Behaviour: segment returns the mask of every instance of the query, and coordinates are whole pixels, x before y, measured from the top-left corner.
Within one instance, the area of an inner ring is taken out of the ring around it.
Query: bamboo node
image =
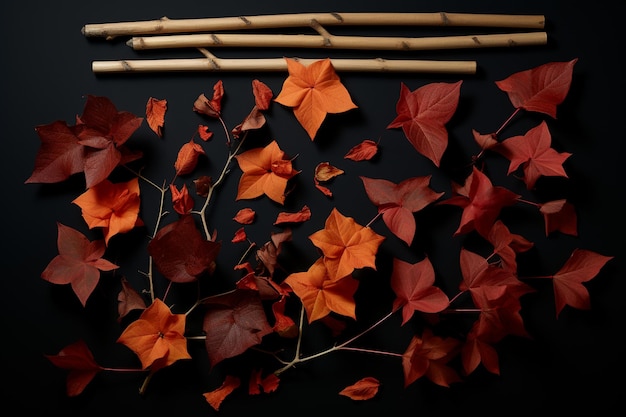
[[[219,37],[215,34],[211,34],[211,38],[213,42],[213,44],[217,45],[221,45],[222,43],[222,42]]]
[[[331,16],[335,18],[338,22],[343,23],[344,20],[343,19],[339,13],[333,12],[332,11]]]
[[[479,38],[475,36],[473,36],[472,39],[475,44],[480,45],[481,43]]]
[[[244,16],[239,16],[239,19],[243,21],[246,26],[248,26],[252,25],[252,21],[251,23],[250,20],[249,20]]]
[[[443,25],[446,26],[450,24],[450,21],[446,13],[447,12],[440,12],[440,14],[441,20]]]

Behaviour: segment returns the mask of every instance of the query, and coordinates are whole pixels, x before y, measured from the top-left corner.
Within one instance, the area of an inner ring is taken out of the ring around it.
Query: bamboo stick
[[[287,64],[284,58],[245,58],[227,59],[213,58],[135,60],[100,61],[92,61],[92,69],[93,73],[128,73],[151,72],[182,72],[205,71],[213,72],[224,71],[287,71]],[[373,59],[331,59],[334,68],[338,71],[367,72],[408,72],[462,74],[476,74],[476,61],[440,61],[418,60],[389,60],[378,58]],[[307,66],[317,59],[311,59],[293,58]]]
[[[104,37],[111,39],[117,36],[199,32],[210,32],[226,30],[296,27],[310,26],[311,21],[317,21],[320,25],[395,26],[453,26],[476,27],[499,27],[541,29],[546,25],[544,15],[481,14],[465,13],[432,12],[434,13],[302,13],[228,17],[177,19],[162,18],[154,20],[85,24],[80,31],[87,37]]]
[[[339,49],[382,50],[419,50],[471,48],[525,46],[546,44],[548,35],[544,32],[522,33],[427,37],[418,38],[390,37],[315,35],[248,34],[197,34],[133,37],[126,43],[135,50],[158,49],[163,48],[210,47],[289,47]]]

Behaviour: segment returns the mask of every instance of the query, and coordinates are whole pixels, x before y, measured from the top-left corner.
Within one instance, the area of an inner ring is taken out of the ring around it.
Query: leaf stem
[[[520,111],[522,109],[518,107],[515,110],[505,121],[500,127],[494,134],[497,138],[501,132],[511,121]]]

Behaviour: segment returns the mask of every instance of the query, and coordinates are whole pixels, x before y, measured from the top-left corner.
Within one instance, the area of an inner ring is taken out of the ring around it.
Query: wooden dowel
[[[135,50],[170,48],[205,47],[291,47],[337,49],[382,50],[419,50],[471,48],[525,46],[546,44],[548,35],[544,32],[530,32],[524,33],[448,36],[415,38],[393,37],[341,36],[263,34],[199,34],[133,37],[126,43]]]
[[[287,71],[287,64],[284,58],[243,58],[239,59],[207,58],[192,58],[186,59],[123,60],[111,61],[92,61],[92,72],[97,73],[183,72],[206,71],[210,72],[229,71]],[[476,70],[476,61],[440,61],[418,60],[387,60],[379,58],[373,59],[331,59],[334,68],[338,71],[369,72],[406,72],[429,73],[467,74],[474,74]],[[292,58],[298,60],[305,65],[309,65],[317,59]]]
[[[311,26],[311,21],[317,21],[320,25],[409,26],[453,26],[476,27],[497,27],[541,29],[546,25],[544,15],[479,14],[463,13],[432,12],[434,13],[303,13],[207,18],[175,19],[163,18],[155,20],[85,24],[81,32],[88,37],[105,37],[110,39],[118,36],[163,34],[176,33],[211,32],[226,30],[257,29]]]

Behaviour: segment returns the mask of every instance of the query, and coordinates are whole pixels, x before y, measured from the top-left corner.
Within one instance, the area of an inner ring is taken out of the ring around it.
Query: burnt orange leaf
[[[414,213],[419,211],[440,198],[444,193],[438,193],[430,188],[431,176],[414,177],[404,180],[397,184],[387,180],[369,178],[360,176],[369,199],[378,208],[378,212],[382,214],[383,220],[391,232],[404,241],[407,245],[411,245],[416,231],[416,225]]]
[[[262,112],[255,106],[242,122],[234,128],[232,129],[232,133],[235,138],[239,138],[243,132],[259,129],[265,125],[266,119]]]
[[[612,256],[605,256],[589,250],[581,249],[575,249],[565,263],[553,277],[553,282],[556,310],[557,317],[566,305],[568,305],[574,308],[587,310],[591,307],[590,302],[589,293],[584,284],[597,276],[597,275],[607,262],[613,258]]]
[[[475,230],[483,236],[487,236],[492,226],[497,219],[500,213],[503,208],[514,204],[520,196],[505,188],[500,186],[493,186],[490,179],[482,172],[473,166],[472,173],[467,178],[463,187],[456,187],[455,191],[456,195],[440,202],[439,204],[449,204],[458,206],[463,208],[459,226],[454,234],[455,236]]]
[[[376,378],[372,377],[366,377],[361,379],[355,383],[341,390],[338,394],[345,396],[354,400],[368,400],[374,397],[378,392],[379,387],[380,383]]]
[[[122,320],[130,311],[137,310],[145,310],[146,304],[141,294],[132,287],[126,278],[121,279],[122,288],[117,297],[118,305],[118,322]]]
[[[338,314],[356,319],[355,312],[355,302],[353,297],[360,283],[349,274],[340,279],[331,279],[326,268],[323,257],[316,260],[306,272],[299,272],[290,274],[283,282],[290,286],[295,294],[299,297],[306,311],[309,323],[322,318],[333,312]]]
[[[187,342],[184,335],[186,320],[186,314],[173,314],[165,303],[157,298],[147,309],[143,311],[139,318],[130,324],[122,333],[117,341],[131,349],[139,357],[143,369],[147,369],[153,365],[157,365],[159,369],[168,366],[179,360],[191,358],[187,350]]]
[[[221,242],[209,241],[203,238],[195,223],[194,219],[190,213],[182,216],[177,220],[159,229],[155,236],[148,244],[148,252],[153,258],[156,268],[168,279],[174,282],[183,283],[196,281],[201,274],[206,273],[211,274],[215,268],[215,260],[221,248]]]
[[[425,376],[434,383],[441,386],[448,387],[451,383],[460,381],[461,379],[457,372],[447,364],[456,352],[460,342],[456,339],[448,337],[445,338],[434,335],[429,328],[425,328],[421,337],[414,336],[402,357],[402,364],[404,372],[404,383],[405,387],[411,384],[421,377]]]
[[[292,240],[292,233],[291,229],[286,229],[281,232],[273,233],[272,232],[270,241],[266,242],[256,253],[256,257],[260,260],[270,277],[273,276],[275,270],[278,265],[278,256],[281,251],[283,243]]]
[[[501,90],[507,93],[511,102],[516,109],[521,108],[528,111],[544,113],[556,119],[556,108],[567,96],[571,83],[573,68],[578,59],[573,59],[567,62],[551,62],[531,69],[518,72],[502,80],[495,83]]]
[[[285,314],[285,309],[287,300],[287,296],[282,296],[280,299],[272,304],[272,310],[275,320],[273,327],[273,331],[284,338],[294,338],[298,336],[299,332],[298,327],[292,318]]]
[[[179,150],[174,166],[177,175],[185,175],[191,173],[197,165],[200,154],[201,156],[206,154],[203,148],[192,139],[183,145]]]
[[[197,128],[198,134],[203,141],[208,141],[212,138],[214,134],[208,126],[201,124]]]
[[[268,109],[270,104],[273,97],[273,93],[271,89],[264,83],[257,79],[253,79],[252,84],[253,93],[255,100],[255,105],[259,110],[263,111]]]
[[[449,306],[449,300],[445,293],[439,288],[434,286],[435,278],[435,272],[431,262],[428,258],[413,264],[394,258],[393,263],[393,271],[391,277],[391,286],[397,298],[393,301],[393,311],[402,308],[402,325],[409,321],[415,311],[419,311],[427,313],[436,313],[441,311]]]
[[[71,284],[72,289],[84,307],[89,297],[99,282],[100,276],[100,271],[110,271],[120,267],[107,260],[102,258],[105,252],[106,246],[103,240],[90,241],[81,232],[57,222],[57,243],[59,254],[53,258],[43,271],[41,277],[45,280],[55,284]]]
[[[563,163],[573,154],[566,152],[558,152],[551,147],[551,135],[545,121],[542,121],[539,125],[531,129],[522,136],[515,136],[502,141],[495,149],[505,157],[510,160],[508,174],[512,173],[521,167],[524,173],[523,179],[528,189],[533,189],[537,180],[543,176],[555,176],[568,177],[563,167]]]
[[[379,148],[378,143],[368,139],[367,139],[351,148],[344,156],[345,159],[349,159],[354,161],[358,161],[371,160],[378,152]]]
[[[97,364],[91,351],[83,340],[78,341],[69,345],[62,349],[55,355],[45,355],[55,366],[69,371],[66,381],[66,392],[68,396],[73,397],[78,396],[100,371],[105,369]]]
[[[468,375],[472,373],[482,363],[486,370],[499,376],[500,372],[498,354],[490,338],[485,338],[483,334],[479,334],[479,326],[474,326],[468,334],[462,348],[461,356],[464,371]]]
[[[318,164],[315,168],[314,177],[317,182],[326,182],[337,176],[344,174],[344,171],[334,166],[327,162],[323,162]]]
[[[327,187],[323,185],[321,185],[315,178],[314,181],[315,188],[322,192],[325,196],[329,197],[329,198],[333,196],[333,194],[331,190]]]
[[[300,172],[295,170],[294,171],[291,160],[285,158],[284,152],[280,149],[276,141],[272,141],[265,148],[255,148],[247,151],[235,156],[240,168],[243,172],[239,182],[236,200],[249,199],[253,199],[261,196],[265,194],[272,200],[282,205],[285,200],[285,191],[289,180]]]
[[[495,134],[496,133],[482,134],[472,128],[472,133],[475,141],[479,146],[481,150],[487,150],[496,147],[499,143]]]
[[[221,386],[214,390],[203,394],[204,397],[207,402],[215,411],[219,411],[221,405],[224,399],[240,386],[241,382],[239,378],[231,375],[227,375],[224,381]]]
[[[288,223],[301,223],[307,221],[311,218],[311,212],[308,206],[304,205],[299,211],[294,213],[282,212],[279,213],[273,225],[282,225]]]
[[[240,227],[235,233],[233,238],[231,240],[232,243],[237,243],[246,241],[247,237],[244,227]]]
[[[560,199],[540,204],[539,209],[544,218],[546,236],[555,231],[574,236],[578,236],[577,227],[577,214],[574,206],[565,199]]]
[[[203,114],[213,118],[219,118],[221,115],[221,102],[223,98],[225,93],[222,80],[218,80],[213,87],[213,94],[211,99],[209,99],[203,94],[199,95],[193,105],[193,111]]]
[[[138,215],[140,207],[140,189],[137,177],[127,182],[113,183],[108,180],[103,180],[76,198],[72,202],[81,208],[81,214],[90,229],[99,228],[103,230],[106,245],[112,237],[118,234],[127,232],[144,224]]]
[[[347,90],[336,73],[330,59],[318,60],[306,67],[295,59],[286,58],[289,75],[285,81],[280,92],[275,101],[285,106],[293,108],[294,114],[296,118],[309,135],[310,139],[314,140],[317,133],[327,115],[341,113],[357,107],[353,102]]]
[[[179,191],[175,184],[170,184],[170,189],[172,200],[173,207],[176,212],[181,215],[188,214],[192,210],[194,206],[194,202],[193,197],[190,195],[185,183]]]
[[[268,374],[266,377],[262,377],[262,370],[252,370],[249,380],[249,387],[248,391],[249,395],[257,395],[263,392],[267,393],[274,392],[278,387],[280,381],[279,377],[272,373]]]
[[[255,219],[256,213],[253,209],[249,208],[244,208],[239,210],[233,219],[234,220],[238,223],[243,224],[251,224],[253,223]]]
[[[151,130],[155,132],[159,137],[162,137],[162,131],[164,124],[164,120],[165,114],[167,110],[167,100],[163,99],[158,99],[150,97],[146,105],[146,118],[149,126]]]
[[[388,129],[401,128],[409,141],[418,152],[428,158],[439,168],[441,159],[448,145],[448,134],[446,125],[452,117],[457,109],[462,81],[452,83],[430,83],[412,91],[402,82],[400,96],[396,106],[397,117],[387,126]]]
[[[203,175],[192,181],[193,182],[196,190],[196,194],[203,197],[207,197],[210,190],[213,184],[210,176]]]
[[[333,208],[325,223],[325,228],[308,236],[313,244],[321,250],[324,256],[324,262],[331,278],[337,280],[349,275],[357,268],[370,267],[376,269],[375,259],[380,245],[386,237],[377,234],[370,228],[359,225],[353,218],[344,216],[335,208]]]
[[[203,329],[206,334],[205,344],[209,359],[212,367],[225,359],[239,355],[251,347],[260,343],[264,336],[272,332],[272,328],[268,323],[263,305],[257,291],[242,289],[238,289],[221,295],[207,297],[203,301],[207,309],[203,321]]]

